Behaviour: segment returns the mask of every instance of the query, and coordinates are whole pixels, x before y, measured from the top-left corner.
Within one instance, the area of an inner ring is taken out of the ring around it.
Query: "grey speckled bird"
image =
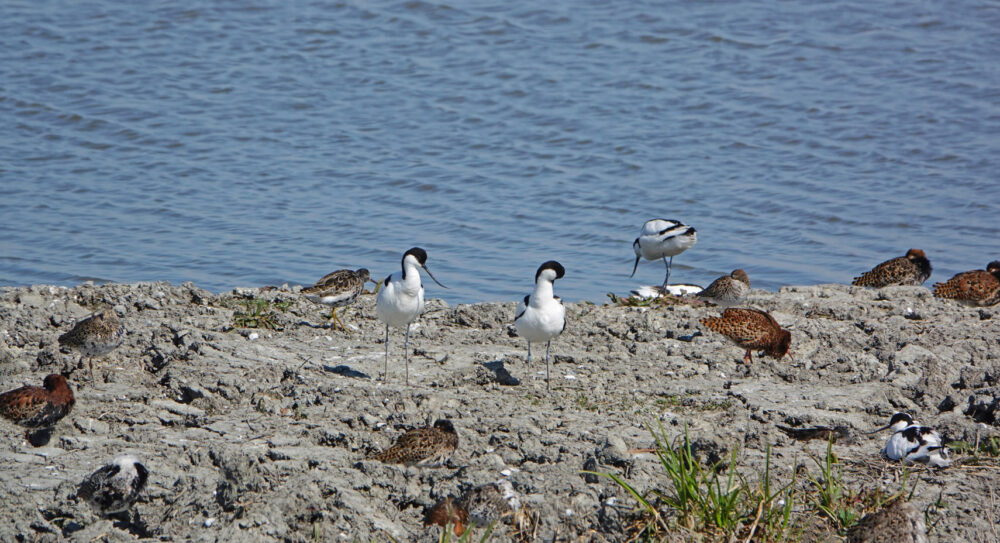
[[[705,289],[696,295],[706,301],[714,303],[722,307],[728,307],[739,304],[746,296],[750,291],[750,281],[746,272],[742,269],[737,269],[727,276],[721,276],[714,281]]]
[[[127,331],[113,310],[105,309],[76,323],[72,329],[59,337],[59,344],[81,353],[81,358],[87,358],[91,376],[91,381],[94,381],[93,366],[93,358],[103,356],[111,352],[122,343]]]
[[[848,543],[927,543],[926,528],[922,513],[918,511],[908,502],[898,499],[880,510],[866,515],[853,527],[848,532]]]
[[[499,481],[471,488],[458,498],[448,497],[440,501],[425,513],[425,525],[437,524],[443,527],[449,523],[453,525],[455,535],[462,536],[467,528],[473,524],[479,527],[485,527],[513,516],[516,511],[521,508],[520,497],[509,480],[504,479]]]
[[[347,330],[336,314],[337,308],[352,304],[363,291],[365,283],[371,280],[369,270],[363,268],[354,271],[345,269],[335,271],[323,277],[313,285],[302,289],[302,293],[308,299],[316,303],[332,306],[330,318],[335,329],[338,325],[342,330]]]

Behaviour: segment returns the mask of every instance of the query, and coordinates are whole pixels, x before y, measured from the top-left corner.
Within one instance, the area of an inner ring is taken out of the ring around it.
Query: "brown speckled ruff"
[[[93,365],[92,358],[108,354],[122,343],[126,334],[126,330],[112,309],[105,309],[76,323],[73,329],[59,337],[59,344],[81,353],[81,357],[87,358],[92,380],[93,382]]]
[[[32,386],[26,386],[0,394],[0,415],[22,426],[32,429],[44,428],[53,426],[70,412],[76,401],[64,375],[52,374],[44,378],[44,387]]]
[[[323,304],[332,306],[330,319],[335,327],[339,326],[342,330],[346,330],[336,313],[338,307],[350,305],[355,301],[364,289],[364,284],[370,280],[370,271],[363,268],[356,270],[350,270],[344,269],[335,271],[323,277],[313,285],[302,289],[302,294],[312,301]]]
[[[889,286],[904,285],[919,286],[928,279],[932,271],[932,267],[924,252],[919,249],[910,249],[905,256],[892,259],[882,263],[871,270],[855,278],[852,283],[856,286],[873,287],[879,288]]]
[[[438,467],[444,464],[456,450],[458,445],[458,436],[451,421],[444,419],[439,419],[430,427],[421,428],[410,430],[399,436],[394,444],[384,451],[370,457],[383,463],[404,464],[408,466],[431,467]]]
[[[927,543],[926,528],[922,513],[908,502],[898,499],[880,510],[866,515],[853,527],[848,532],[848,543]]]
[[[721,306],[727,307],[738,304],[750,292],[750,281],[746,272],[741,269],[736,269],[729,275],[720,277],[715,280],[705,289],[697,294],[698,297]]]
[[[963,304],[973,306],[988,306],[997,304],[1000,300],[1000,261],[993,261],[988,264],[986,270],[975,270],[959,273],[947,281],[935,284],[933,288],[935,297],[956,300]]]
[[[780,358],[789,352],[791,340],[790,332],[781,328],[772,316],[765,312],[753,309],[729,308],[724,311],[720,317],[709,317],[702,319],[701,323],[710,329],[726,336],[738,345],[747,350],[744,359],[744,363],[752,363],[751,350],[762,350],[765,354],[776,358]]]

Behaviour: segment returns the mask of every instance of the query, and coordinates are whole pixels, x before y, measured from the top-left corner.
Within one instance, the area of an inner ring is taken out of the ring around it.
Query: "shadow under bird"
[[[429,467],[440,467],[448,461],[457,449],[458,445],[458,435],[451,421],[446,419],[438,419],[432,426],[410,430],[404,433],[386,450],[368,457],[371,459],[390,464],[403,464],[408,466]]]
[[[832,428],[825,426],[799,427],[797,428],[777,425],[778,429],[793,439],[801,441],[817,440],[828,441],[832,438],[834,442],[839,441],[854,442],[849,428],[845,426],[841,425]]]
[[[473,487],[456,499],[450,496],[440,501],[425,512],[424,526],[437,525],[444,527],[451,522],[455,536],[462,536],[469,527],[474,526],[486,527],[512,516],[520,507],[520,499],[509,480],[504,480]]]
[[[536,270],[534,291],[525,297],[516,310],[514,324],[519,336],[525,338],[528,343],[527,363],[531,362],[531,342],[546,342],[546,388],[550,387],[550,344],[552,339],[560,335],[566,327],[565,308],[562,302],[553,292],[554,281],[565,276],[565,270],[562,265],[555,261],[547,261]]]
[[[435,279],[427,267],[427,252],[422,248],[414,247],[404,253],[401,264],[401,272],[396,272],[386,277],[376,299],[376,313],[378,318],[386,324],[385,341],[385,368],[383,378],[388,379],[389,327],[405,327],[404,356],[406,371],[406,385],[409,385],[408,376],[408,364],[410,324],[422,314],[424,307],[424,290],[420,278],[419,269],[423,269],[433,281],[443,288],[447,288]]]
[[[669,283],[673,257],[692,247],[697,241],[696,229],[679,221],[667,219],[653,219],[644,223],[639,236],[633,243],[633,249],[636,256],[633,271],[630,277],[634,276],[640,259],[653,260],[663,259],[666,269],[666,274],[662,287],[666,288]]]
[[[746,272],[742,269],[736,269],[729,275],[719,277],[706,288],[697,294],[698,297],[706,301],[714,303],[719,306],[724,308],[739,304],[746,296],[750,291],[750,281]]]
[[[337,308],[353,304],[364,289],[364,285],[371,280],[369,270],[362,268],[357,270],[344,269],[335,271],[323,277],[313,285],[302,289],[301,293],[308,299],[316,303],[331,306],[331,314],[329,318],[335,329],[338,325],[342,331],[346,329],[337,315]]]
[[[58,340],[61,345],[81,353],[81,358],[87,358],[91,379],[94,383],[93,358],[106,355],[122,344],[127,331],[112,309],[105,309],[76,323],[70,331],[60,336]]]
[[[987,265],[986,270],[973,270],[957,274],[947,281],[936,283],[933,287],[934,296],[938,298],[952,299],[969,306],[989,306],[1000,303],[1000,261],[992,261]]]
[[[905,464],[919,463],[938,468],[948,467],[951,463],[949,451],[943,444],[940,436],[937,431],[932,428],[919,425],[908,413],[895,413],[891,418],[889,424],[869,433],[872,434],[889,429],[892,433],[881,453],[885,458],[895,461],[901,461]]]
[[[78,489],[77,496],[88,503],[99,516],[108,516],[127,511],[135,502],[146,485],[149,475],[147,468],[134,455],[120,455],[110,463],[103,466],[86,478]]]
[[[905,256],[891,259],[880,264],[859,276],[854,278],[852,285],[858,286],[879,288],[889,286],[919,286],[929,278],[932,272],[932,267],[924,252],[919,249],[910,249]]]
[[[847,543],[927,543],[928,539],[926,535],[927,530],[923,512],[919,511],[910,503],[905,501],[901,498],[897,498],[878,511],[867,514],[855,525],[848,530],[847,537]]]
[[[742,348],[746,349],[744,363],[752,363],[751,350],[759,350],[772,357],[780,358],[790,353],[791,333],[781,327],[771,315],[763,311],[752,309],[728,308],[718,317],[711,317],[703,318],[700,322],[712,330],[725,336]]]

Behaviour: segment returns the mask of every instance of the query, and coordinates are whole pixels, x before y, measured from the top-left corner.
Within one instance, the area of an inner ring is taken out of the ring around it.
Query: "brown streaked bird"
[[[458,437],[455,429],[451,421],[446,419],[439,419],[430,427],[419,428],[410,430],[399,436],[393,445],[384,451],[370,457],[370,459],[393,464],[404,464],[408,466],[429,467],[440,467],[446,462],[456,450],[458,445]]]
[[[744,359],[744,363],[752,363],[751,351],[756,349],[762,351],[769,356],[780,358],[788,354],[790,349],[791,335],[789,331],[781,328],[772,316],[763,311],[753,309],[729,308],[724,311],[720,317],[711,317],[703,318],[700,322],[712,330],[726,336],[739,346],[747,350]]]
[[[428,511],[425,517],[425,527],[434,524],[445,526],[450,522],[454,525],[454,533],[459,536],[463,535],[466,528],[472,525],[486,527],[496,522],[500,522],[514,514],[515,510],[520,508],[520,497],[514,490],[509,480],[503,480],[474,487],[465,492],[457,500],[450,497],[440,501]]]
[[[43,387],[33,386],[26,386],[0,394],[0,416],[10,420],[17,424],[33,430],[52,427],[72,410],[75,402],[74,395],[65,377],[59,374],[51,374],[44,378]]]
[[[723,307],[727,307],[739,304],[750,291],[750,281],[746,272],[742,269],[737,269],[727,276],[721,276],[714,281],[706,288],[697,294],[697,297]]]
[[[848,532],[848,543],[927,543],[926,527],[922,513],[911,504],[898,498],[876,512],[867,514],[853,527]]]
[[[932,272],[932,267],[924,252],[919,249],[910,249],[905,256],[896,258],[883,262],[871,270],[855,278],[851,284],[858,286],[879,288],[889,286],[919,286],[929,278]]]
[[[123,341],[127,331],[118,318],[114,311],[110,309],[105,309],[76,323],[72,329],[59,337],[59,344],[80,352],[81,358],[87,358],[92,382],[94,381],[93,366],[93,358],[103,356],[109,353],[119,346]]]
[[[988,306],[997,304],[1000,300],[1000,261],[992,261],[987,265],[986,270],[974,270],[960,273],[945,282],[936,283],[933,288],[935,297],[955,300],[965,305],[974,306]]]
[[[362,292],[366,283],[371,280],[369,270],[362,268],[354,271],[345,269],[335,271],[323,277],[313,285],[302,289],[302,293],[311,301],[322,304],[332,306],[330,318],[335,330],[338,325],[342,330],[347,330],[337,315],[337,308],[352,304]]]

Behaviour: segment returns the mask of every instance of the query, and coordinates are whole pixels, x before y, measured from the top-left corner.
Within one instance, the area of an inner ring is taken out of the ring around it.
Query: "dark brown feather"
[[[57,374],[53,374],[46,377],[44,381],[44,387],[26,386],[0,394],[0,415],[22,426],[29,428],[42,428],[52,426],[71,411],[76,400],[64,376]]]

